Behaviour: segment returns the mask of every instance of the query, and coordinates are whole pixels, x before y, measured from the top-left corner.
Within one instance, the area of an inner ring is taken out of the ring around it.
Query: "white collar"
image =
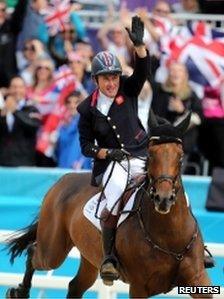
[[[98,97],[103,101],[108,101],[113,102],[114,100],[114,98],[112,98],[108,97],[99,90],[99,96]]]

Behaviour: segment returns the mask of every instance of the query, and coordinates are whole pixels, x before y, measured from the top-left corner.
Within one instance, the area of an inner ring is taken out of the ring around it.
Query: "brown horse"
[[[189,115],[176,127],[167,124],[159,126],[153,119],[151,123],[151,136],[148,148],[148,159],[146,165],[147,175],[143,186],[138,193],[133,210],[125,222],[121,224],[117,230],[116,241],[116,252],[119,262],[120,279],[130,285],[129,293],[131,298],[146,298],[150,296],[170,291],[174,286],[210,286],[210,281],[204,266],[204,250],[203,241],[197,223],[188,206],[181,178],[181,163],[183,156],[182,142],[179,135],[187,128],[189,121]],[[54,269],[60,266],[74,245],[81,252],[81,262],[79,270],[75,277],[69,284],[67,298],[80,298],[87,289],[91,287],[97,278],[102,259],[101,234],[83,215],[83,208],[89,198],[100,190],[89,185],[90,174],[76,174],[72,173],[64,176],[49,190],[44,199],[38,220],[29,226],[22,235],[14,238],[9,243],[12,261],[26,249],[28,249],[28,254],[25,273],[23,281],[17,288],[10,288],[7,292],[7,298],[29,298],[29,293],[32,277],[35,270],[47,270]],[[211,295],[192,294],[193,298],[205,297],[212,299]]]

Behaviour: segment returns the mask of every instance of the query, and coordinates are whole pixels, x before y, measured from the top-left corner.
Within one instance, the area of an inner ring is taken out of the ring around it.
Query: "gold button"
[[[109,121],[112,119],[108,116],[107,119]]]
[[[123,142],[121,145],[122,149],[124,146]]]
[[[116,129],[116,126],[114,125],[111,127],[114,129]]]
[[[117,138],[120,138],[120,135],[118,133]]]

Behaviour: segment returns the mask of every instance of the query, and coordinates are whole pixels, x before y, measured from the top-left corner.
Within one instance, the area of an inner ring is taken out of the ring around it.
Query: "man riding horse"
[[[111,53],[105,51],[97,54],[92,61],[92,74],[97,85],[98,89],[78,106],[78,110],[80,114],[80,120],[79,127],[81,148],[84,155],[90,157],[94,158],[93,176],[92,185],[99,185],[103,180],[103,185],[108,180],[104,190],[104,193],[107,200],[106,208],[102,211],[101,218],[103,245],[105,257],[101,269],[101,278],[109,277],[113,280],[118,278],[119,274],[116,268],[117,262],[115,258],[112,254],[119,208],[119,199],[124,191],[128,180],[127,161],[125,159],[126,151],[130,153],[133,158],[130,161],[130,175],[141,174],[144,170],[144,160],[133,157],[146,157],[148,137],[138,117],[137,102],[138,96],[146,80],[149,69],[149,57],[143,41],[144,25],[140,18],[136,16],[132,20],[132,30],[127,30],[134,45],[135,53],[135,65],[133,74],[129,77],[121,76],[122,72],[122,67],[117,57]],[[114,165],[112,170],[113,161],[118,161]]]
[[[146,132],[138,117],[138,96],[147,78],[149,71],[149,57],[148,52],[143,41],[144,25],[139,16],[132,17],[132,26],[131,30],[127,29],[130,38],[133,43],[135,51],[135,64],[133,74],[129,77],[122,76],[122,69],[118,58],[110,52],[104,51],[97,54],[92,61],[92,75],[97,85],[97,89],[77,107],[80,114],[79,131],[82,151],[85,156],[94,158],[94,162],[92,180],[92,185],[98,186],[103,183],[103,190],[107,203],[101,214],[101,223],[104,257],[101,267],[100,273],[101,277],[105,283],[118,279],[119,275],[118,268],[118,263],[113,252],[114,243],[119,211],[119,200],[122,196],[131,178],[144,172],[145,160],[147,153],[148,137]]]

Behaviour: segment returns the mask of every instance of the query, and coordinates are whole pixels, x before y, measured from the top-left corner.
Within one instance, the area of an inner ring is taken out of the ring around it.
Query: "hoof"
[[[16,295],[16,289],[15,288],[11,288],[7,290],[5,298],[7,299],[18,298]]]
[[[110,262],[107,263],[103,265],[102,266],[100,273],[101,278],[102,278],[104,284],[108,286],[112,286],[113,285],[113,281],[119,279],[119,273],[112,263]]]
[[[7,290],[5,298],[8,299],[19,298],[28,299],[29,297],[29,293],[28,293],[20,288],[11,288]]]

